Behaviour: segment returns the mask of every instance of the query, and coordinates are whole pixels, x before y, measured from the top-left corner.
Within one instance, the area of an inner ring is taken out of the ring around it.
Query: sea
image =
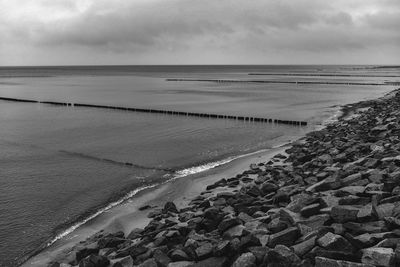
[[[57,66],[35,67],[0,67],[0,97],[41,101],[52,101],[144,109],[171,110],[185,112],[257,117],[307,122],[308,126],[290,125],[263,122],[136,112],[121,110],[8,101],[0,100],[0,266],[18,266],[26,260],[97,216],[127,201],[135,201],[135,195],[143,189],[218,167],[246,154],[279,146],[285,136],[298,136],[320,127],[337,117],[341,105],[381,96],[395,88],[400,79],[399,68],[387,66],[323,65],[260,65],[164,66]]]

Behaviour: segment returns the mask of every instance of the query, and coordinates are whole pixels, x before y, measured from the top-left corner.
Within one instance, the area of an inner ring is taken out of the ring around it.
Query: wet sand
[[[127,235],[132,229],[143,227],[148,224],[150,220],[147,215],[151,209],[140,211],[139,208],[148,205],[155,207],[161,207],[168,201],[174,201],[178,207],[183,207],[193,198],[197,196],[206,189],[207,186],[223,178],[228,178],[233,177],[242,172],[249,169],[250,164],[256,164],[262,162],[266,162],[276,154],[283,152],[289,145],[270,149],[248,155],[210,170],[180,178],[155,187],[143,190],[126,202],[104,213],[83,225],[68,235],[55,242],[55,243],[27,261],[21,266],[44,266],[50,261],[67,257],[72,248],[76,245],[102,230],[109,232],[123,231]],[[301,136],[293,137],[281,143],[297,140]],[[218,190],[213,190],[213,192],[218,192]]]

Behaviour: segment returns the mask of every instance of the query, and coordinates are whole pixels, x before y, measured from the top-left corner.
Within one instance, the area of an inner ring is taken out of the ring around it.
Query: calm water
[[[20,261],[72,225],[122,197],[128,192],[147,185],[156,184],[188,171],[199,171],[209,168],[211,164],[232,157],[277,145],[281,137],[298,135],[327,119],[336,110],[335,106],[381,95],[395,88],[390,86],[296,85],[288,84],[213,83],[205,82],[167,82],[165,78],[216,78],[220,79],[307,80],[316,81],[323,80],[369,82],[399,81],[400,77],[375,77],[389,75],[400,76],[399,71],[392,69],[377,69],[361,66],[165,66],[104,67],[9,68],[0,68],[0,97],[12,97],[29,99],[116,105],[140,108],[154,108],[193,112],[202,112],[296,120],[305,120],[311,122],[310,128],[221,120],[170,116],[95,109],[51,106],[39,104],[16,103],[0,101],[0,253],[0,266],[16,266]],[[372,77],[359,77],[281,76],[280,73],[314,74],[337,74],[368,75]],[[275,73],[271,76],[248,76],[252,72]],[[126,162],[133,164],[127,167]]]

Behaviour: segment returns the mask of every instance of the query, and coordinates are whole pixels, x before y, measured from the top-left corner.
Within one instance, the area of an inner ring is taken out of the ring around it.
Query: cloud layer
[[[284,64],[292,63],[301,64],[323,63],[327,64],[344,63],[396,64],[400,55],[400,0],[340,0],[332,1],[310,0],[254,0],[250,1],[228,0],[49,0],[0,0],[0,65],[73,64]]]

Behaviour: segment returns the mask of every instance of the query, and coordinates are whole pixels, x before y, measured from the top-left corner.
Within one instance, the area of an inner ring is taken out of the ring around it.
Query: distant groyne
[[[367,86],[365,85],[372,86],[388,86],[397,85],[400,83],[396,82],[374,83],[347,82],[320,81],[290,81],[268,80],[241,80],[219,79],[196,79],[176,78],[169,78],[165,81],[174,82],[204,82],[227,83],[248,83],[281,84],[295,84],[299,85],[304,84],[310,84],[333,85],[362,85]]]
[[[90,104],[80,103],[71,103],[51,101],[43,101],[23,99],[18,98],[0,97],[0,100],[7,101],[16,102],[37,103],[51,105],[61,106],[82,107],[88,108],[109,109],[125,111],[134,112],[149,113],[170,115],[183,116],[198,117],[202,118],[223,119],[227,119],[232,120],[253,122],[268,123],[281,124],[297,126],[305,126],[308,124],[306,121],[286,120],[276,119],[270,118],[266,118],[247,116],[240,116],[205,113],[187,112],[168,110],[140,108],[123,107],[119,106],[101,105]]]

